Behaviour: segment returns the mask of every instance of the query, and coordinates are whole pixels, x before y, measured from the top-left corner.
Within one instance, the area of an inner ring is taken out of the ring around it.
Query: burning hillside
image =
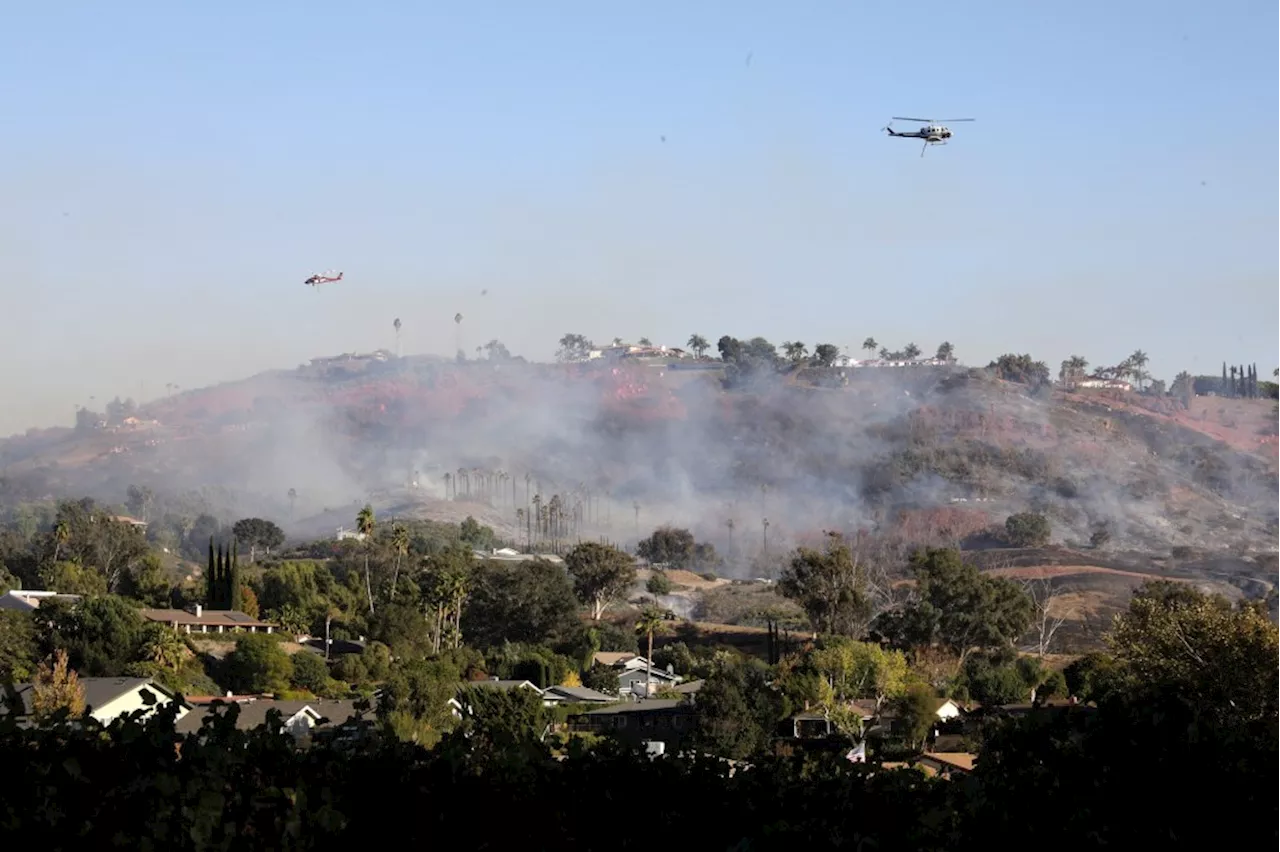
[[[560,496],[567,512],[581,512],[576,534],[627,540],[665,521],[689,527],[724,550],[779,546],[821,529],[930,528],[924,539],[961,540],[1027,509],[1049,517],[1055,541],[1086,543],[1101,530],[1116,546],[1275,549],[1275,444],[1245,442],[1243,432],[1265,430],[1270,404],[1233,401],[1229,443],[1209,428],[1229,429],[1202,411],[1147,410],[1139,397],[1037,392],[953,366],[903,371],[821,371],[747,382],[726,391],[714,372],[635,367],[477,362],[457,364],[406,358],[340,370],[267,373],[239,383],[180,394],[144,406],[137,417],[158,422],[143,431],[93,426],[40,432],[3,442],[0,459],[9,492],[31,496],[89,493],[116,500],[132,482],[171,492],[220,486],[239,514],[306,515],[365,500],[369,493],[403,490],[402,500],[470,500],[487,504],[512,530],[537,496]],[[497,479],[503,487],[481,495],[457,491],[477,470]]]

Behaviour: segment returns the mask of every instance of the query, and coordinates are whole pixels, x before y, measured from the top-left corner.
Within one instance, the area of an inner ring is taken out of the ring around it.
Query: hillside
[[[913,541],[982,546],[983,532],[1016,511],[1041,511],[1052,521],[1054,542],[1080,547],[1105,527],[1111,548],[1159,555],[1177,548],[1245,553],[1276,550],[1276,421],[1271,402],[1200,397],[1185,411],[1171,399],[1110,392],[1037,392],[962,368],[805,370],[725,391],[718,370],[478,362],[459,364],[416,358],[346,358],[173,395],[132,410],[123,405],[107,415],[82,416],[77,428],[32,431],[0,442],[0,475],[4,502],[86,494],[121,503],[129,484],[147,485],[158,494],[199,493],[204,511],[229,516],[257,514],[278,518],[296,533],[329,534],[367,500],[386,513],[455,520],[472,514],[512,541],[529,536],[531,524],[516,517],[538,495],[557,498],[560,538],[599,537],[628,541],[664,522],[689,527],[741,567],[768,544],[771,553],[828,528],[876,530]]]

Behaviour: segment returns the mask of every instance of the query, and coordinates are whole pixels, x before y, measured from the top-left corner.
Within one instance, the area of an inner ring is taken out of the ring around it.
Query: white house
[[[558,685],[548,687],[542,691],[544,706],[554,706],[560,704],[610,704],[616,702],[617,698],[586,687],[574,687]]]
[[[176,703],[179,707],[177,719],[181,720],[190,712],[191,706],[184,701],[180,703],[175,693],[147,678],[77,678],[83,689],[87,715],[106,725],[115,719],[138,710],[145,710],[144,717],[152,715],[161,708]],[[23,717],[32,714],[33,684],[21,684],[14,687],[23,704]],[[8,708],[0,701],[0,716],[9,713]]]
[[[0,597],[0,610],[11,610],[27,612],[33,611],[39,607],[42,601],[51,600],[60,600],[72,602],[80,600],[80,596],[71,594],[61,594],[55,591],[35,590],[12,590]]]

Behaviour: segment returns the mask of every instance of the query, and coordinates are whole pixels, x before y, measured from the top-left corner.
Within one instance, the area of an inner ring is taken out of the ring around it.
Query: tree
[[[711,347],[705,338],[698,334],[692,334],[686,344],[694,353],[698,359],[704,358],[706,351]]]
[[[366,504],[357,515],[356,522],[357,531],[363,537],[365,578],[369,612],[373,614],[375,610],[372,588],[369,561],[369,554],[373,541],[372,537],[376,522],[374,511],[370,504]]]
[[[395,556],[395,560],[390,595],[390,600],[394,602],[398,583],[402,559],[408,555],[410,541],[407,527],[400,523],[394,523],[392,527],[391,540],[391,546]]]
[[[695,741],[701,749],[716,755],[732,759],[742,759],[764,752],[771,747],[774,727],[784,714],[785,708],[781,695],[769,683],[768,668],[731,659],[719,660],[699,691],[696,704],[697,722]]]
[[[673,568],[682,569],[688,568],[694,560],[696,552],[695,539],[689,530],[665,525],[656,529],[649,537],[638,542],[637,547],[637,555],[654,565],[665,565]]]
[[[1012,547],[1042,547],[1048,544],[1051,536],[1051,527],[1047,518],[1043,515],[1036,513],[1018,513],[1008,516],[1005,522],[1005,538]]]
[[[917,358],[921,353],[920,347],[913,343],[908,343],[903,350],[903,354],[908,360]]]
[[[328,667],[319,655],[305,649],[295,654],[292,658],[293,669],[292,674],[292,684],[316,695],[322,695],[329,691],[330,677]]]
[[[514,564],[486,561],[478,563],[472,575],[469,598],[463,613],[464,632],[473,647],[484,648],[507,642],[538,644],[558,644],[568,639],[577,625],[577,602],[571,582],[562,567],[543,560],[532,560]]]
[[[646,674],[646,696],[653,695],[652,672],[653,639],[654,634],[661,631],[665,625],[665,611],[653,605],[646,605],[641,611],[634,628],[637,636],[647,636]]]
[[[954,346],[949,342],[945,341],[938,346],[936,351],[935,358],[942,361],[950,362],[954,360]]]
[[[1145,377],[1144,369],[1149,360],[1148,355],[1139,348],[1126,359],[1131,374],[1139,388],[1142,389],[1142,383]]]
[[[154,492],[146,486],[130,485],[127,490],[126,508],[137,517],[144,521],[148,521],[151,507],[154,501]]]
[[[618,673],[610,667],[598,663],[594,663],[582,673],[582,683],[586,688],[593,689],[608,695],[616,695],[620,687]]]
[[[1045,362],[1035,360],[1028,354],[1004,354],[988,365],[998,379],[1015,383],[1025,384],[1034,388],[1048,383],[1050,376],[1049,368]]]
[[[880,346],[878,342],[872,337],[868,337],[862,343],[861,348],[870,354],[874,354]]]
[[[861,638],[874,613],[873,597],[866,571],[842,537],[835,533],[827,533],[826,549],[822,551],[801,547],[793,555],[780,580],[779,592],[798,603],[808,616],[816,631]]]
[[[39,647],[34,620],[30,613],[10,610],[0,610],[0,684],[29,682],[39,655]]]
[[[434,641],[436,653],[447,647],[457,647],[461,645],[462,628],[461,623],[462,611],[467,598],[474,569],[474,557],[472,551],[464,546],[456,546],[429,556],[419,579],[424,599],[435,611]],[[446,635],[452,638],[446,642]]]
[[[151,623],[143,627],[141,642],[142,655],[144,660],[162,669],[174,672],[178,671],[191,653],[184,639],[173,629],[161,624]]]
[[[226,658],[226,676],[229,687],[237,693],[246,694],[277,693],[287,690],[293,676],[293,663],[275,639],[265,634],[248,634],[238,639],[234,650]]]
[[[981,574],[973,565],[964,562],[958,550],[929,548],[912,554],[910,566],[916,580],[915,591],[902,607],[877,619],[877,628],[897,646],[921,649],[936,645],[958,656],[961,663],[974,650],[1007,649],[1026,632],[1032,620],[1032,605],[1024,590],[1008,579]]]
[[[672,586],[671,582],[662,569],[654,569],[646,582],[646,590],[651,594],[657,596],[664,596],[671,593]]]
[[[579,334],[567,333],[559,340],[560,348],[556,354],[557,360],[561,362],[584,360],[588,357],[594,345],[588,338]]]
[[[229,548],[230,552],[227,558],[228,564],[226,575],[226,609],[234,611],[241,611],[242,601],[242,577],[238,559],[237,544],[233,541]]]
[[[256,551],[260,547],[269,554],[275,548],[280,546],[285,540],[285,536],[282,530],[273,522],[259,518],[247,518],[237,521],[232,528],[233,535],[238,542],[250,547],[250,562],[256,561]]]
[[[899,697],[906,689],[908,670],[907,660],[901,651],[887,650],[875,643],[854,641],[845,637],[833,637],[824,641],[823,647],[811,653],[810,660],[826,685],[824,703],[828,706],[853,699],[874,698],[878,710],[885,700]]]
[[[54,652],[51,660],[47,659],[41,663],[37,669],[32,687],[32,713],[38,719],[47,718],[65,710],[71,718],[82,717],[86,710],[85,694],[76,672],[69,669],[68,656],[65,650],[59,649]]]
[[[574,547],[565,557],[566,568],[573,579],[575,593],[584,604],[590,607],[592,620],[599,621],[605,610],[635,582],[636,570],[633,558],[628,554],[612,546],[595,542],[585,542]]]
[[[829,368],[833,366],[840,354],[839,349],[836,345],[828,343],[825,343],[816,345],[813,356],[813,362],[815,366]]]
[[[1222,721],[1276,720],[1278,683],[1276,660],[1278,654],[1277,629],[1260,606],[1250,601],[1234,607],[1224,598],[1206,595],[1183,583],[1151,580],[1136,591],[1127,611],[1118,617],[1107,641],[1117,660],[1125,667],[1132,688],[1173,687],[1186,700],[1211,709]]]
[[[1061,590],[1055,587],[1050,578],[1031,580],[1025,583],[1024,588],[1032,605],[1032,632],[1036,652],[1041,659],[1048,653],[1055,634],[1065,621],[1065,616],[1061,615],[1054,603],[1061,597]]]
[[[787,341],[782,344],[782,349],[786,358],[794,364],[798,364],[805,360],[807,353],[807,347],[804,343],[797,341]]]

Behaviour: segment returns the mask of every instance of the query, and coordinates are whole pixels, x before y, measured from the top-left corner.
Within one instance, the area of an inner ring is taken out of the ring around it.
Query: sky
[[[74,405],[162,395],[169,382],[188,389],[330,354],[395,346],[393,319],[402,319],[401,352],[451,354],[499,338],[514,353],[546,360],[564,333],[682,345],[692,333],[859,345],[868,335],[895,349],[912,341],[928,352],[947,339],[965,364],[984,364],[1002,352],[1028,352],[1055,367],[1072,353],[1108,365],[1141,347],[1155,376],[1220,371],[1221,361],[1256,362],[1264,376],[1280,361],[1277,187],[1277,6],[1251,1],[912,2],[457,2],[89,3],[47,1],[7,6],[0,40],[5,122],[0,138],[0,357],[0,434],[73,421]],[[953,144],[928,150],[881,132],[893,115],[977,119],[954,127]],[[302,279],[331,268],[346,278],[315,292]]]

